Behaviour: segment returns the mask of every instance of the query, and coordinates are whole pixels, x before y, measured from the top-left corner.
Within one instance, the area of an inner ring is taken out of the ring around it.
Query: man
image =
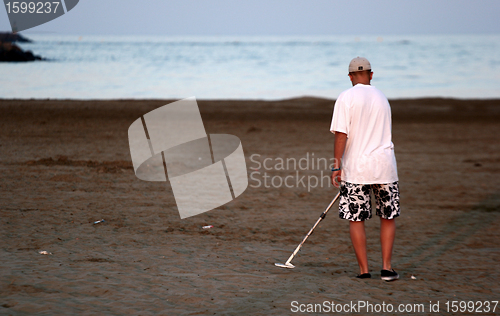
[[[371,278],[368,265],[364,221],[372,217],[370,190],[374,194],[376,202],[376,213],[381,219],[380,237],[382,253],[382,262],[381,279],[388,281],[396,280],[400,277],[391,265],[391,259],[396,227],[394,218],[400,215],[398,178],[394,147],[391,138],[391,109],[388,101],[381,91],[370,85],[373,75],[369,61],[365,58],[357,57],[352,60],[349,65],[349,76],[353,87],[341,93],[335,104],[330,131],[335,134],[334,151],[334,162],[331,179],[333,184],[340,188],[339,217],[350,221],[350,236],[354,248],[360,271],[358,278]]]

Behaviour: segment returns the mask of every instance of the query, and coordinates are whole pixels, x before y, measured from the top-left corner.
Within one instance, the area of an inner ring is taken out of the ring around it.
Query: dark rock
[[[39,60],[44,60],[39,56],[35,55],[30,51],[24,51],[18,46],[14,44],[10,43],[4,43],[0,42],[0,62],[23,62]]]
[[[21,42],[28,43],[33,42],[29,39],[28,39],[17,33],[4,32],[0,32],[0,62],[22,62],[40,60],[44,60],[39,56],[35,55],[30,51],[24,51],[18,46],[13,43],[16,42]]]
[[[0,32],[0,42],[21,42],[30,43],[33,41],[29,39],[22,36],[21,34],[8,32]]]

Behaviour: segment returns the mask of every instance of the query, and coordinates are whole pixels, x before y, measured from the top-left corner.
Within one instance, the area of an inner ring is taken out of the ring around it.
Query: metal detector
[[[319,223],[319,222],[325,218],[327,213],[340,196],[340,191],[331,202],[326,209],[321,215],[314,225],[305,237],[285,263],[275,263],[275,266],[283,268],[287,268],[291,269],[295,267],[295,266],[290,263],[294,257],[298,252],[307,239],[312,233],[313,231]]]

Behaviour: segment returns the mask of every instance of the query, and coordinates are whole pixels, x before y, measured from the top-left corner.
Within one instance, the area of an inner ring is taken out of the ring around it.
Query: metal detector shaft
[[[294,257],[298,252],[307,239],[312,233],[321,220],[325,218],[327,213],[340,196],[340,191],[331,202],[326,209],[321,215],[314,225],[310,230],[301,243],[300,243],[292,254],[286,262],[285,265],[291,264],[290,263]]]

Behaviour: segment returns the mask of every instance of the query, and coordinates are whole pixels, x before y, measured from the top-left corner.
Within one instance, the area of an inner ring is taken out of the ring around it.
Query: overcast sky
[[[57,19],[23,32],[24,34],[49,32],[74,35],[105,34],[196,35],[381,35],[416,34],[500,34],[500,0],[359,0],[355,1],[341,0],[210,0],[80,0],[79,4],[71,11]],[[10,26],[5,9],[0,9],[0,31],[10,31]]]

